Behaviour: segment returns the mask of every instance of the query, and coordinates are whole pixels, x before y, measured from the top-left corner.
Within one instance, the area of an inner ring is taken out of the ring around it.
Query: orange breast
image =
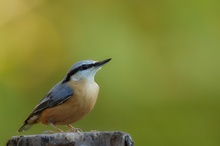
[[[73,123],[79,120],[85,116],[86,114],[92,110],[96,102],[99,90],[99,86],[94,82],[82,81],[80,82],[70,82],[70,86],[72,86],[74,90],[74,95],[69,99],[65,102],[57,106],[50,108],[45,109],[41,114],[38,120],[44,124],[47,124],[52,123],[56,125],[65,125]]]

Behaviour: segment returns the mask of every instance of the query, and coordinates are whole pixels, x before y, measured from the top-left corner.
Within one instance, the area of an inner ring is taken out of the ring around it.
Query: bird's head
[[[86,60],[80,61],[74,64],[70,69],[66,75],[65,80],[64,78],[63,82],[67,82],[71,80],[78,81],[85,79],[90,80],[94,80],[94,77],[98,70],[105,64],[111,60],[111,58],[101,61]]]

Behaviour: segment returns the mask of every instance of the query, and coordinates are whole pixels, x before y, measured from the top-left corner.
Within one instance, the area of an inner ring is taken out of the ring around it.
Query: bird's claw
[[[47,130],[42,133],[44,134],[53,134],[58,132],[56,132],[51,130]]]
[[[81,132],[83,131],[79,128],[73,128],[75,127],[69,129],[65,132]]]

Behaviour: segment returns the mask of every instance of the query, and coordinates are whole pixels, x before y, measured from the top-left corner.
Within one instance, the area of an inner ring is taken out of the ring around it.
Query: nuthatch
[[[86,60],[78,62],[72,66],[68,73],[66,74],[65,78],[55,85],[48,93],[39,103],[30,114],[24,122],[20,129],[19,128],[18,132],[27,131],[32,125],[40,122],[43,124],[50,125],[55,128],[60,132],[63,132],[55,125],[66,125],[71,128],[75,128],[69,125],[79,120],[92,110],[96,102],[98,96],[99,88],[98,84],[94,80],[95,75],[100,68],[105,64],[111,60],[111,58],[103,61],[97,62],[99,61]]]

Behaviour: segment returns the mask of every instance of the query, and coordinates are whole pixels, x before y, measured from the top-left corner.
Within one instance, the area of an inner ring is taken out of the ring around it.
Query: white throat
[[[84,80],[92,82],[94,82],[94,79],[95,75],[97,72],[101,67],[97,68],[92,68],[87,70],[81,71],[71,76],[71,80],[76,81],[80,81]]]
[[[95,82],[94,79],[95,75],[91,75],[86,77],[77,75],[73,75],[71,78],[71,80],[78,82],[84,80],[91,82]]]

